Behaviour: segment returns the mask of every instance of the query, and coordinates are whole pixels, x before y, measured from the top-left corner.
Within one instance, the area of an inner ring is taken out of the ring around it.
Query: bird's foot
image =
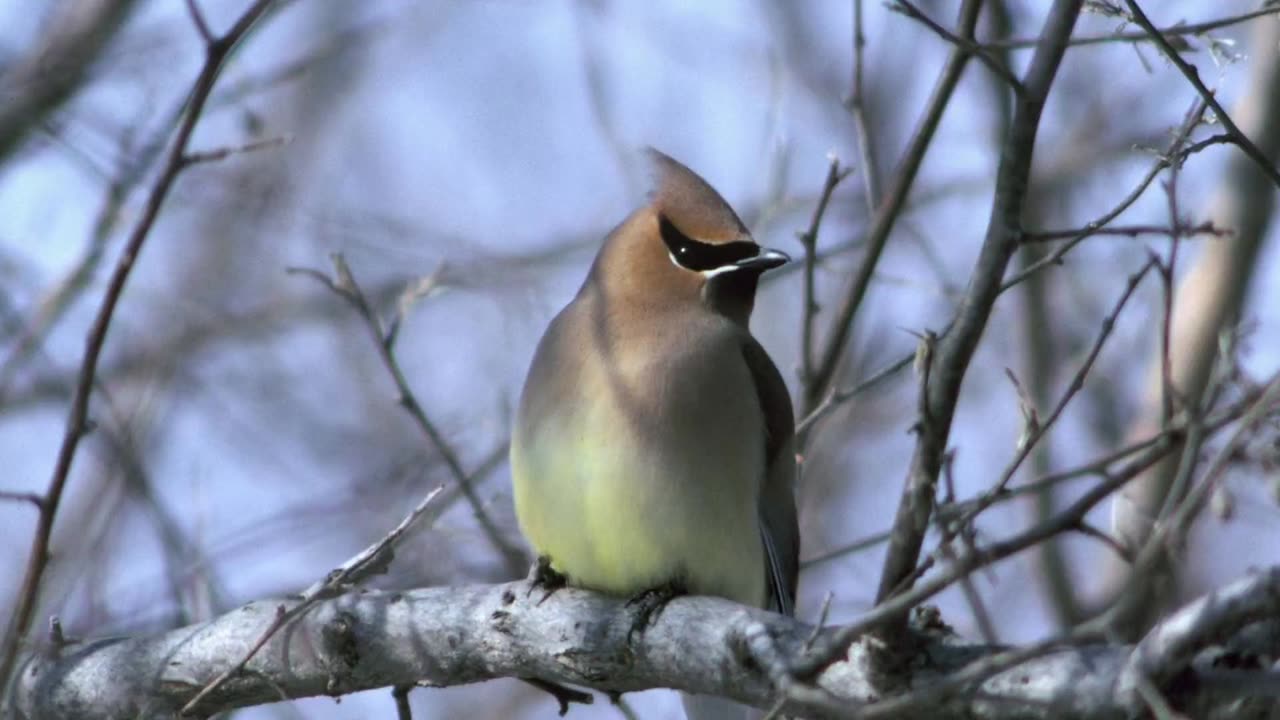
[[[530,595],[536,589],[544,590],[544,595],[536,604],[540,605],[558,590],[568,585],[568,577],[555,570],[549,557],[540,554],[531,568],[528,578],[530,586],[526,596]]]
[[[668,603],[675,598],[687,594],[687,590],[680,580],[672,580],[655,587],[640,592],[630,598],[627,602],[627,606],[633,608],[635,613],[631,627],[628,632],[629,643],[637,632],[642,633],[654,622]]]

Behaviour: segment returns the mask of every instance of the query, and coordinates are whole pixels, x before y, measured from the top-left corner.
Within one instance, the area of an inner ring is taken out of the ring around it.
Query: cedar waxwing
[[[785,254],[758,246],[734,211],[706,181],[672,158],[651,149],[657,183],[649,205],[634,212],[608,235],[576,297],[557,315],[538,344],[522,393],[510,450],[515,506],[524,537],[570,584],[618,595],[633,595],[665,585],[791,613],[797,581],[799,544],[795,502],[794,419],[788,391],[778,370],[747,327],[760,274],[789,260]]]

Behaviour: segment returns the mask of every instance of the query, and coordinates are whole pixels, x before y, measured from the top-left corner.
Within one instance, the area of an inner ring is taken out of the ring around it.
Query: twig
[[[958,309],[952,330],[940,341],[929,365],[931,377],[923,403],[925,413],[897,514],[880,581],[877,602],[883,602],[898,589],[903,580],[914,573],[933,508],[936,484],[963,379],[1001,288],[1001,280],[1020,241],[1020,221],[1030,175],[1031,161],[1041,114],[1083,0],[1056,0],[1045,22],[1041,41],[1026,73],[1023,92],[1015,98],[1015,112],[1001,154],[993,204],[986,234],[967,292]]]
[[[1136,202],[1160,173],[1172,163],[1182,163],[1191,153],[1190,147],[1184,147],[1187,139],[1200,121],[1207,107],[1203,100],[1196,99],[1166,151],[1161,155],[1134,189],[1110,210],[1084,226],[1079,234],[1059,247],[1051,254],[1029,265],[1005,281],[1000,288],[1001,294],[1047,266],[1061,264],[1064,257],[1076,246],[1101,230]]]
[[[228,56],[257,20],[267,11],[274,0],[256,0],[224,35],[207,44],[204,63],[193,84],[184,116],[178,127],[164,165],[151,190],[141,216],[129,236],[108,282],[103,299],[87,337],[85,351],[51,480],[45,494],[15,611],[0,653],[0,683],[9,678],[20,642],[30,628],[40,583],[49,558],[49,544],[54,521],[79,443],[89,428],[88,408],[99,360],[116,307],[140,252],[177,177],[186,166],[182,159],[198,119]]]
[[[853,642],[867,633],[898,622],[914,607],[943,591],[962,576],[1016,554],[1058,534],[1073,530],[1092,509],[1166,454],[1169,448],[1156,444],[1088,490],[1078,499],[1046,521],[1022,531],[1009,538],[958,556],[955,561],[921,582],[892,595],[856,621],[828,636],[814,648],[813,652],[797,661],[793,669],[797,677],[803,680],[812,678],[835,662],[844,657]]]
[[[801,379],[806,386],[809,382],[813,371],[813,333],[814,323],[819,309],[816,300],[815,275],[817,260],[817,239],[820,227],[830,200],[839,183],[850,174],[850,168],[840,168],[839,160],[833,153],[829,158],[829,167],[824,183],[808,227],[805,231],[797,234],[804,251],[803,300],[802,318]]]
[[[841,389],[835,388],[828,392],[821,402],[799,421],[796,426],[796,436],[800,439],[799,444],[803,448],[806,439],[813,429],[814,425],[838,406],[853,399],[877,386],[889,378],[904,370],[911,365],[915,355],[914,351],[903,356],[853,387]]]
[[[1123,291],[1101,324],[1101,328],[1088,353],[1057,403],[1046,419],[1030,428],[1023,442],[1019,442],[1017,453],[1002,473],[995,486],[997,490],[1002,490],[1009,482],[1030,453],[1043,437],[1049,432],[1075,395],[1083,388],[1086,379],[1102,349],[1114,328],[1119,315],[1144,277],[1159,262],[1154,258],[1150,258],[1139,270],[1130,276]]]
[[[194,25],[202,40],[206,46],[213,44],[215,39],[205,18],[197,3],[197,0],[186,0],[188,11]]]
[[[352,586],[375,574],[384,572],[394,557],[394,551],[401,538],[424,517],[444,488],[437,487],[426,495],[396,527],[376,542],[332,570],[301,593],[300,602],[286,610],[284,605],[278,606],[275,618],[255,643],[240,660],[207,684],[181,709],[180,715],[191,715],[202,701],[231,679],[241,673],[252,659],[271,638],[288,623],[306,612],[317,603],[343,593]]]
[[[1147,225],[1112,226],[1077,228],[1061,230],[1029,232],[1024,235],[1023,241],[1029,243],[1048,242],[1075,238],[1083,234],[1094,236],[1102,235],[1136,237],[1143,235],[1176,235],[1184,237],[1198,235],[1208,235],[1216,237],[1228,237],[1234,234],[1233,230],[1216,226],[1212,221],[1205,221],[1197,225],[1181,224],[1167,226]]]
[[[45,503],[45,498],[37,493],[29,492],[7,491],[0,490],[0,500],[18,502],[29,502],[38,509],[42,509]]]
[[[394,344],[398,336],[399,321],[395,320],[385,330],[382,323],[355,279],[343,256],[339,252],[330,256],[334,267],[334,277],[313,269],[289,268],[287,272],[313,278],[323,284],[355,309],[373,340],[380,360],[395,386],[398,395],[397,402],[409,415],[445,463],[457,486],[461,490],[487,537],[502,557],[507,574],[518,577],[524,573],[528,565],[528,560],[523,553],[505,540],[501,530],[490,516],[473,485],[471,476],[463,469],[460,459],[439,430],[427,415],[410,387],[395,355]],[[414,282],[407,290],[420,297],[428,292]],[[437,273],[429,276],[438,278]]]
[[[1247,154],[1272,181],[1280,189],[1280,173],[1266,156],[1236,125],[1226,110],[1218,101],[1213,92],[1208,89],[1200,78],[1197,68],[1184,60],[1165,37],[1157,30],[1135,0],[1125,0],[1135,22],[1145,30],[1159,49],[1182,73],[1214,112],[1218,120],[1237,146]]]
[[[990,55],[985,47],[971,38],[959,37],[939,24],[908,0],[895,0],[888,8],[893,11],[898,11],[922,24],[944,40],[971,53],[995,75],[1004,81],[1017,93],[1022,92],[1022,83],[1004,64]]]
[[[1280,5],[1268,5],[1259,9],[1237,15],[1199,23],[1179,24],[1161,29],[1157,32],[1164,37],[1181,37],[1189,35],[1198,35],[1265,16],[1280,13]],[[1071,38],[1069,47],[1075,47],[1116,42],[1138,42],[1151,40],[1151,35],[1146,31],[1133,31]],[[982,46],[990,50],[1007,49],[1023,49],[1035,47],[1039,38],[1023,38],[986,43]]]
[[[857,143],[862,170],[864,196],[869,214],[874,214],[879,205],[881,194],[879,168],[867,120],[864,84],[864,51],[866,40],[863,30],[863,0],[853,0],[853,72],[851,92],[846,106],[853,118]]]
[[[893,175],[886,194],[881,200],[872,225],[867,234],[866,253],[831,322],[829,335],[803,403],[806,414],[814,410],[834,380],[851,331],[854,318],[865,296],[890,234],[902,210],[928,148],[971,54],[968,50],[955,45],[938,77],[929,102]],[[981,4],[980,0],[965,0],[959,12],[958,37],[973,40]]]
[[[184,164],[191,165],[219,161],[233,155],[246,154],[269,148],[279,147],[291,141],[289,136],[278,136],[235,146],[231,146],[204,151],[198,151],[187,153],[183,158]]]

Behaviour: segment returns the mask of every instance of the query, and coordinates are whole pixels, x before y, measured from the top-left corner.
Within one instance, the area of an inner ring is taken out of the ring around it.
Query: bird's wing
[[[772,603],[778,611],[788,615],[792,615],[799,569],[799,534],[794,492],[796,470],[794,432],[794,417],[789,394],[781,374],[760,344],[748,335],[743,346],[743,356],[751,372],[765,420],[766,475],[760,498],[759,509],[762,539],[766,553],[767,575]]]

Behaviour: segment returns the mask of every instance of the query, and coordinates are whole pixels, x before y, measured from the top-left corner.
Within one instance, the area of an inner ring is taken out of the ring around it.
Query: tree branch
[[[1210,663],[1183,647],[1165,653],[1165,639],[1187,627],[1184,614],[1202,618],[1205,607],[1214,608],[1214,622],[1192,625],[1216,630],[1211,636],[1230,648],[1239,630],[1274,608],[1280,593],[1280,568],[1272,568],[1221,591],[1231,602],[1200,601],[1155,630],[1136,655],[1127,645],[1086,644],[1085,632],[1071,638],[1075,647],[1044,643],[1015,650],[960,642],[938,621],[912,628],[923,660],[902,671],[911,692],[887,696],[867,663],[868,645],[860,644],[810,684],[787,676],[787,665],[815,634],[814,628],[786,617],[705,596],[674,599],[645,632],[627,641],[633,618],[624,601],[570,587],[544,599],[525,582],[393,592],[363,591],[325,600],[286,624],[237,675],[205,699],[205,713],[315,695],[336,696],[367,689],[414,684],[453,686],[502,677],[529,677],[586,686],[612,693],[667,687],[728,697],[765,708],[781,693],[783,712],[811,717],[869,717],[890,709],[925,706],[933,718],[1095,718],[1123,716],[1134,711],[1133,696],[1118,679],[1135,663],[1158,657],[1190,674],[1177,703],[1197,717],[1221,716],[1237,695],[1215,694],[1212,685],[1196,686],[1194,673],[1211,669]],[[89,719],[171,715],[275,622],[279,612],[300,604],[296,598],[252,602],[211,621],[148,637],[102,640],[64,647],[31,658],[17,687],[16,708],[28,717]],[[1265,717],[1273,702],[1249,714],[1231,717]],[[1278,635],[1265,651],[1280,654]],[[818,630],[819,638],[837,629]]]
[[[922,416],[918,421],[918,437],[880,581],[877,599],[880,603],[899,590],[903,581],[914,573],[933,505],[936,485],[962,381],[1001,287],[1001,281],[1012,256],[1022,240],[1021,211],[1030,175],[1031,161],[1041,114],[1083,0],[1056,0],[1046,20],[1038,47],[1023,81],[1024,91],[1015,98],[1015,114],[1002,151],[991,215],[986,234],[968,290],[949,332],[940,340],[930,363],[928,385],[922,389]]]
[[[184,118],[178,127],[164,165],[149,195],[141,216],[129,236],[117,262],[86,340],[85,351],[51,480],[45,494],[17,603],[17,608],[6,633],[0,653],[0,683],[9,676],[21,640],[30,628],[42,577],[48,561],[50,537],[58,508],[80,440],[91,428],[88,416],[89,401],[95,381],[98,363],[115,310],[125,285],[162,206],[180,173],[186,168],[185,151],[198,120],[227,58],[238,43],[269,7],[273,0],[256,0],[228,32],[205,45],[205,60],[192,87]]]
[[[964,47],[956,46],[948,57],[926,108],[880,203],[873,223],[867,234],[866,253],[837,311],[812,379],[807,385],[803,405],[806,414],[813,411],[820,402],[833,382],[857,311],[865,295],[889,236],[906,203],[907,197],[946,108],[972,53]],[[972,41],[981,4],[980,0],[965,0],[959,13],[957,36]]]
[[[1203,83],[1196,68],[1182,58],[1165,37],[1156,29],[1135,0],[1125,0],[1135,21],[1150,35],[1152,40],[1160,50],[1182,73],[1214,112],[1234,144],[1247,154],[1270,179],[1276,187],[1280,189],[1280,174],[1265,153],[1257,147],[1249,137],[1238,128],[1224,107],[1219,103],[1214,94]]]

